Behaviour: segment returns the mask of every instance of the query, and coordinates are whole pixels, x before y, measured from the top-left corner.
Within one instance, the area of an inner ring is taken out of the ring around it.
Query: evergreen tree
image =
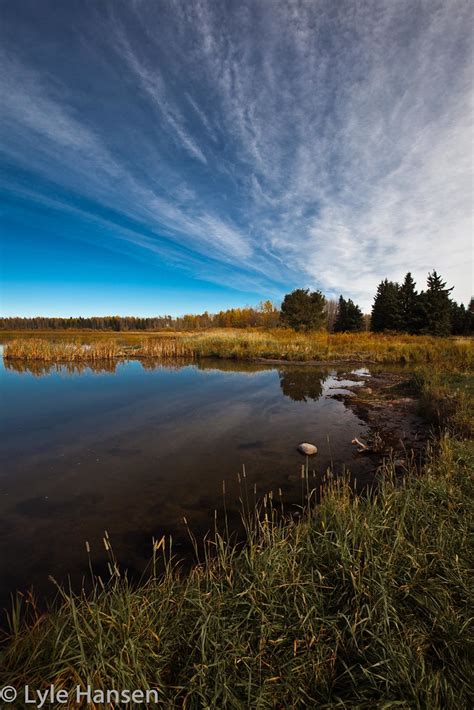
[[[474,298],[471,298],[469,306],[467,310],[467,322],[466,335],[474,335]]]
[[[400,297],[400,288],[398,283],[386,279],[379,284],[372,309],[371,320],[371,330],[374,332],[382,332],[388,330],[396,331],[401,329],[402,325],[402,319]]]
[[[468,322],[468,313],[465,308],[463,304],[458,305],[454,300],[451,305],[451,333],[454,335],[464,335],[467,328]]]
[[[346,329],[347,315],[347,303],[341,294],[338,302],[338,306],[336,318],[334,324],[334,332],[342,332]]]
[[[334,327],[334,332],[352,332],[364,330],[364,320],[362,312],[358,306],[350,299],[346,300],[340,295],[338,306],[338,311]]]
[[[451,325],[452,303],[449,295],[454,287],[446,288],[446,284],[437,273],[438,272],[434,271],[428,275],[427,282],[427,290],[421,294],[421,300],[425,310],[426,316],[425,324],[420,332],[437,336],[448,336],[451,332]]]
[[[423,326],[424,322],[423,316],[424,312],[423,305],[418,293],[415,289],[415,283],[409,271],[405,277],[404,281],[399,290],[401,325],[403,330],[411,334],[415,334],[420,332]]]
[[[348,299],[347,304],[347,324],[346,331],[353,332],[360,331],[364,330],[364,319],[363,314],[361,310],[358,305],[354,303],[351,299]]]
[[[474,313],[473,300],[467,310],[463,304],[458,305],[456,302],[452,301],[451,306],[451,333],[454,335],[463,335],[465,336],[472,335],[474,331]]]
[[[291,293],[286,295],[282,303],[280,319],[281,323],[297,330],[315,330],[321,328],[325,321],[325,315],[324,310],[325,302],[325,298],[319,291],[311,292],[307,289],[296,289]]]

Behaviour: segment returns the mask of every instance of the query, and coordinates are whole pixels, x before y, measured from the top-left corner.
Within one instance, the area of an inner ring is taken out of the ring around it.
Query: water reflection
[[[188,540],[182,521],[184,515],[198,538],[212,526],[214,509],[222,507],[222,481],[226,480],[226,503],[228,514],[238,519],[240,507],[236,474],[245,464],[248,487],[258,497],[271,490],[282,490],[286,504],[301,503],[300,457],[295,448],[300,441],[315,442],[320,450],[314,464],[319,476],[331,465],[337,475],[348,465],[359,482],[374,474],[368,457],[357,457],[351,439],[366,437],[366,425],[341,402],[324,395],[323,383],[337,382],[335,368],[217,360],[165,363],[156,360],[55,363],[13,360],[0,365],[2,395],[0,469],[0,608],[14,588],[49,590],[48,573],[62,580],[69,574],[79,582],[87,568],[84,540],[90,541],[95,566],[103,563],[103,529],[109,529],[117,556],[126,567],[142,571],[148,562],[150,537],[158,538],[165,532],[173,533],[173,540]]]
[[[323,384],[327,376],[327,372],[322,376],[312,368],[300,368],[298,369],[288,368],[279,372],[280,384],[283,394],[291,398],[292,400],[306,402],[309,400],[317,401],[321,396],[323,391]]]
[[[112,360],[65,362],[60,363],[37,360],[6,359],[4,362],[5,369],[23,374],[31,374],[36,377],[43,377],[55,373],[72,375],[84,373],[88,371],[96,373],[115,373],[117,368],[117,361]]]
[[[56,373],[61,374],[79,374],[88,372],[99,373],[116,373],[118,364],[125,364],[129,362],[138,362],[144,370],[153,371],[166,369],[177,370],[192,365],[200,370],[222,372],[251,373],[262,372],[268,370],[268,365],[259,363],[229,360],[216,360],[210,359],[199,361],[189,358],[158,358],[130,359],[122,358],[115,360],[107,360],[64,362],[52,362],[37,360],[10,359],[4,360],[4,369],[20,373],[28,373],[38,377],[45,376]]]
[[[99,374],[110,373],[116,373],[118,363],[129,362],[125,360],[114,360],[54,363],[37,360],[27,360],[15,359],[4,361],[5,369],[20,373],[29,373],[36,377],[46,376],[53,373],[73,375],[91,372]],[[317,373],[314,368],[302,367],[291,365],[278,371],[281,390],[284,395],[295,401],[306,402],[310,400],[317,401],[322,395],[324,382],[327,377],[327,371]],[[200,370],[217,372],[254,373],[268,371],[268,364],[228,360],[207,360],[197,361],[185,358],[173,359],[166,359],[146,358],[138,361],[143,369],[149,371],[154,371],[162,369],[171,370],[178,370],[184,367],[192,365]]]
[[[59,374],[74,375],[90,372],[99,374],[110,373],[116,373],[118,364],[125,360],[113,360],[57,363],[34,360],[13,359],[4,361],[5,369],[20,373],[27,373],[37,377],[42,377],[55,373]],[[323,393],[323,384],[327,376],[327,372],[318,376],[313,368],[300,368],[293,366],[289,366],[279,371],[280,386],[284,395],[295,401],[306,402],[310,400],[317,401]],[[162,369],[175,370],[191,365],[200,370],[218,372],[255,373],[268,371],[268,365],[257,363],[227,360],[203,360],[198,362],[181,358],[169,360],[146,358],[138,361],[143,369],[149,371],[154,371]]]

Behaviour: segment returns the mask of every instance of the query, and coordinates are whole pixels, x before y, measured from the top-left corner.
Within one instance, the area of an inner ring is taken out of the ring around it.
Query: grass
[[[97,581],[92,596],[81,596],[62,589],[60,607],[45,616],[30,610],[29,621],[22,620],[18,606],[10,616],[11,632],[3,648],[1,682],[16,686],[47,687],[50,683],[63,688],[90,685],[95,688],[157,688],[165,707],[267,708],[280,707],[360,707],[455,708],[468,707],[469,684],[473,680],[467,645],[473,597],[468,583],[472,549],[467,538],[472,515],[473,449],[445,437],[421,477],[408,475],[403,483],[395,481],[390,464],[384,470],[376,497],[356,498],[345,481],[328,480],[319,507],[309,506],[299,522],[280,517],[267,499],[258,516],[247,518],[248,543],[242,551],[225,536],[215,533],[204,560],[187,575],[180,575],[173,566],[170,549],[164,539],[154,546],[154,561],[149,579],[137,588],[123,577],[111,555],[111,579],[105,584]],[[165,574],[154,574],[160,554],[164,562]]]
[[[117,340],[112,338],[84,343],[78,340],[74,341],[58,341],[46,339],[32,338],[28,339],[16,339],[6,343],[4,347],[4,361],[29,361],[67,363],[106,361],[114,361],[128,357],[139,358],[157,358],[165,360],[186,357],[192,357],[192,353],[184,342],[175,338],[145,339],[141,342],[132,346],[122,344]]]
[[[437,402],[450,390],[454,404],[442,424],[448,427],[428,453],[421,472],[408,465],[403,479],[397,478],[390,460],[380,471],[378,489],[368,496],[355,496],[346,480],[327,478],[317,504],[306,471],[301,474],[307,493],[305,506],[298,521],[281,513],[278,496],[266,496],[257,509],[250,506],[242,477],[242,509],[248,538],[243,548],[218,526],[202,547],[195,544],[199,561],[189,574],[181,573],[173,558],[171,540],[155,541],[149,575],[137,587],[120,572],[106,532],[103,543],[110,556],[110,580],[96,578],[92,594],[77,594],[60,587],[58,604],[46,614],[37,611],[33,600],[17,600],[9,616],[10,629],[0,650],[0,684],[46,688],[52,683],[61,688],[90,685],[95,688],[157,688],[164,708],[283,708],[316,707],[457,709],[472,706],[473,596],[471,580],[474,464],[474,445],[457,427],[467,416],[464,399],[468,391],[441,374],[434,381],[426,371],[413,382],[438,418]]]
[[[69,361],[103,359],[160,357],[165,358],[231,358],[243,360],[265,359],[302,362],[310,361],[354,360],[364,362],[416,364],[433,364],[451,368],[467,369],[474,365],[473,339],[467,338],[436,338],[427,336],[385,335],[368,333],[346,334],[330,334],[323,332],[303,334],[283,329],[248,331],[226,329],[199,333],[157,334],[152,337],[134,334],[128,334],[118,337],[109,335],[84,342],[85,335],[68,340],[53,338],[21,338],[8,341],[4,347],[4,358],[52,361]]]
[[[86,360],[93,362],[99,360],[103,361],[112,360],[120,357],[121,351],[116,341],[112,339],[106,341],[83,344],[79,342],[58,342],[35,338],[14,340],[4,346],[4,360],[34,360],[46,362],[78,362]]]

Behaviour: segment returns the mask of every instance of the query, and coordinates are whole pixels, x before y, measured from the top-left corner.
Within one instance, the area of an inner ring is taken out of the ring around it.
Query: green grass
[[[57,605],[45,614],[37,610],[33,600],[16,602],[9,616],[10,628],[0,649],[0,685],[67,688],[90,685],[95,688],[157,688],[165,708],[280,708],[315,707],[457,709],[471,706],[473,634],[472,543],[474,448],[472,440],[463,438],[469,381],[457,374],[431,374],[426,370],[411,383],[432,406],[436,423],[446,428],[428,452],[421,472],[408,464],[403,478],[397,477],[390,460],[380,471],[378,488],[371,495],[355,496],[347,481],[328,476],[317,504],[306,474],[302,477],[307,503],[299,520],[282,514],[278,496],[266,496],[257,509],[250,506],[242,478],[242,506],[247,534],[246,545],[236,544],[221,524],[196,552],[200,560],[189,574],[181,573],[172,556],[171,540],[155,542],[148,576],[137,586],[121,574],[106,534],[103,542],[110,555],[110,580],[96,578],[92,594],[76,594],[61,587]],[[441,422],[436,408],[450,391],[454,404]]]
[[[468,708],[468,689],[473,680],[469,649],[473,598],[468,579],[473,552],[468,539],[472,510],[474,447],[444,437],[428,461],[422,476],[408,474],[403,482],[395,480],[390,464],[384,468],[376,497],[354,497],[346,481],[327,481],[320,506],[309,505],[300,521],[282,518],[267,497],[257,516],[247,517],[248,545],[242,550],[218,532],[208,544],[207,557],[186,576],[174,569],[166,540],[155,545],[151,576],[138,588],[121,576],[111,555],[111,580],[104,585],[97,581],[92,596],[80,596],[62,589],[60,607],[46,615],[30,611],[29,621],[21,620],[19,608],[10,616],[11,632],[2,649],[0,683],[20,686],[26,683],[33,687],[89,685],[95,688],[157,688],[165,707],[213,708],[348,707]],[[160,555],[164,561],[165,575],[154,575]]]

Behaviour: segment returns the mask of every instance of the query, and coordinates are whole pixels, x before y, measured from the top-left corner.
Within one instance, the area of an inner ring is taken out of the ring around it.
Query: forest
[[[364,314],[359,306],[350,298],[328,299],[319,291],[299,288],[286,295],[279,309],[271,300],[262,301],[257,307],[248,306],[223,310],[216,313],[188,314],[176,317],[169,315],[146,317],[126,316],[62,317],[12,317],[0,318],[0,330],[6,331],[29,330],[35,331],[52,330],[92,330],[117,332],[170,330],[175,331],[192,331],[216,328],[271,328],[282,326],[304,331],[323,330],[330,332],[357,332],[364,331],[442,336],[457,335],[472,335],[474,331],[474,298],[467,307],[451,299],[452,287],[448,287],[441,277],[434,271],[428,274],[426,289],[419,291],[409,271],[401,284],[385,279],[378,285],[370,314]]]

